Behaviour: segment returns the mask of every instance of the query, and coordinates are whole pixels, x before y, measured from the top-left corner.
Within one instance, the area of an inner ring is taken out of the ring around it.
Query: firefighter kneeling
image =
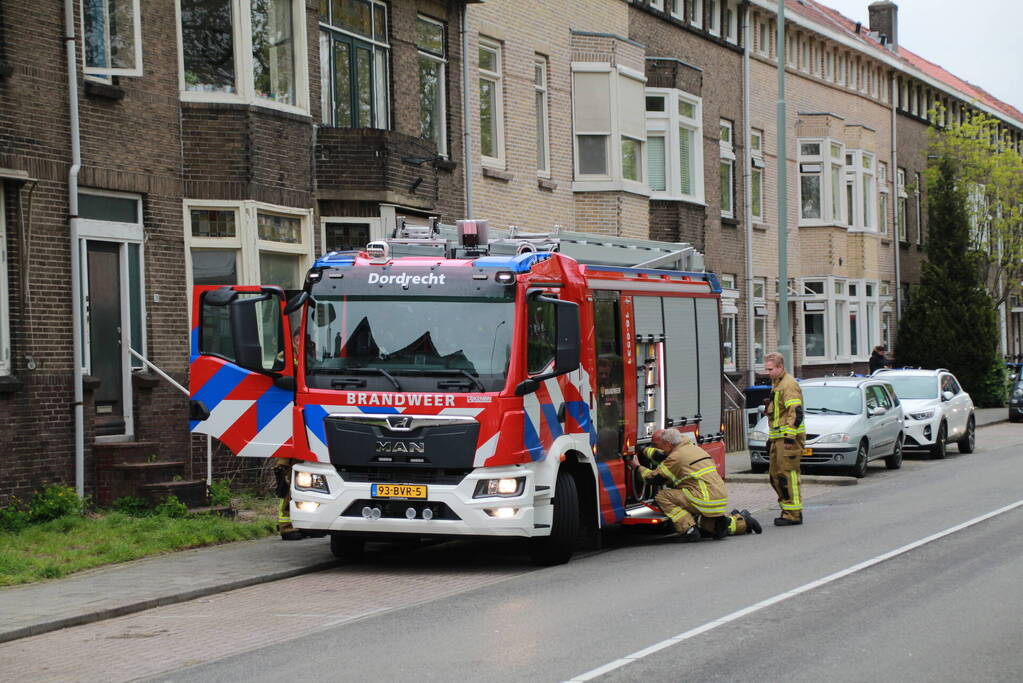
[[[661,479],[665,486],[655,495],[655,501],[675,527],[678,539],[686,543],[701,539],[700,528],[719,541],[726,536],[762,532],[761,524],[746,510],[735,510],[726,515],[728,500],[726,486],[708,453],[693,443],[689,436],[672,428],[657,431],[650,437],[654,447],[645,449],[644,454],[652,463],[664,457],[654,469],[649,469],[633,461],[629,464],[638,467],[644,480]]]

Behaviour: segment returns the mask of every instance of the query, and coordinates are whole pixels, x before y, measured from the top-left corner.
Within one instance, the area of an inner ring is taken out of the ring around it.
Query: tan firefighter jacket
[[[805,424],[801,390],[794,378],[786,372],[772,385],[771,401],[767,409],[767,413],[769,420],[769,439],[793,439],[801,448],[805,440]]]
[[[728,503],[727,489],[710,455],[697,445],[690,443],[682,443],[675,447],[655,469],[649,469],[640,465],[639,470],[644,479],[659,477],[665,480],[667,486],[681,490],[689,503],[705,516],[716,516],[725,514]]]

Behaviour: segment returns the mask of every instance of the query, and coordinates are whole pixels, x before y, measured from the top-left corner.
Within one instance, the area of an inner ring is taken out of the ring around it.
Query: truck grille
[[[473,468],[480,424],[470,417],[437,415],[430,416],[365,414],[361,415],[335,414],[327,417],[324,424],[330,460],[344,479],[358,481],[352,477],[367,477],[362,481],[381,481],[419,483],[457,483]]]
[[[425,484],[458,485],[472,469],[440,469],[417,467],[375,467],[341,466],[335,465],[336,472],[347,482],[362,483],[400,483]]]

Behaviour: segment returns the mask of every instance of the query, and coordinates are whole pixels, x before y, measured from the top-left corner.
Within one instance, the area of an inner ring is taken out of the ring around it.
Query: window
[[[724,30],[726,40],[733,43],[737,43],[738,39],[738,11],[734,0],[727,0],[724,12]]]
[[[907,241],[906,216],[908,208],[908,197],[905,184],[906,178],[906,173],[904,168],[897,168],[896,194],[897,196],[897,214],[896,218],[897,222],[898,239],[903,242]]]
[[[536,120],[536,162],[538,173],[546,176],[550,174],[549,161],[549,121],[548,98],[548,61],[546,57],[536,54],[534,61],[535,116]]]
[[[764,362],[766,343],[766,325],[767,321],[766,317],[758,315],[754,319],[754,356],[753,360],[755,366],[762,366]]]
[[[687,14],[690,24],[698,28],[702,27],[703,23],[704,4],[704,0],[687,0]]]
[[[251,102],[307,110],[307,68],[301,55],[305,54],[304,2],[296,0],[180,0],[182,63],[181,87],[184,99]]]
[[[552,303],[534,298],[529,301],[527,308],[528,330],[527,359],[527,373],[536,374],[550,369],[555,360],[556,345],[556,309]]]
[[[362,251],[373,238],[373,224],[380,220],[375,218],[366,219],[324,219],[323,224],[323,253],[338,251]]]
[[[830,277],[823,280],[802,281],[801,298],[803,302],[806,358],[813,361],[834,362],[865,359],[873,346],[877,344],[878,316],[877,282]]]
[[[736,288],[736,274],[731,274],[725,273],[720,275],[720,285],[722,289],[726,289],[733,290]]]
[[[494,41],[481,38],[478,52],[479,64],[479,120],[481,153],[484,163],[504,166],[503,125],[502,53],[500,44]]]
[[[723,364],[725,371],[734,370],[736,365],[735,352],[736,324],[736,316],[733,314],[722,315],[722,323],[721,327],[722,337],[722,358]]]
[[[824,214],[825,190],[822,182],[824,167],[822,152],[823,141],[807,140],[800,139],[798,143],[799,157],[799,192],[800,214],[801,223],[820,223]]]
[[[845,180],[846,192],[847,225],[853,229],[872,231],[876,230],[876,217],[877,195],[875,179],[875,159],[873,154],[860,150],[848,150],[846,154]]]
[[[753,277],[753,300],[757,302],[761,302],[765,301],[766,295],[766,278],[762,277]]]
[[[647,88],[646,93],[646,116],[649,186],[653,193],[653,198],[683,200],[703,203],[704,198],[702,160],[702,100],[675,89]]]
[[[651,8],[663,11],[664,7],[664,0],[650,0],[650,4]]]
[[[733,141],[733,127],[732,122],[722,119],[719,126],[720,154],[721,158],[720,165],[720,171],[721,217],[733,218],[735,214],[734,195],[734,173],[735,157]]]
[[[834,81],[834,54],[831,50],[827,50],[825,54],[824,72],[823,77],[830,81]]]
[[[757,27],[758,43],[758,51],[760,54],[767,55],[770,53],[770,41],[769,26],[768,22],[761,20]]]
[[[803,320],[804,330],[804,356],[808,359],[817,359],[826,357],[825,324],[825,310],[826,304],[806,302],[804,306]]]
[[[706,27],[709,33],[713,35],[720,35],[720,30],[719,24],[720,18],[720,11],[719,0],[706,0],[707,6],[707,23]]]
[[[888,235],[888,221],[889,193],[887,177],[887,162],[878,162],[877,177],[877,185],[879,192],[878,223],[878,232],[883,235]]]
[[[376,0],[331,0],[321,3],[320,28],[321,118],[323,125],[350,128],[389,128],[389,115],[387,13],[386,6]],[[438,84],[439,106],[443,108],[443,82]],[[427,39],[417,35],[417,44]],[[436,73],[443,79],[443,67]],[[443,129],[443,118],[438,122]]]
[[[684,15],[683,4],[684,0],[670,0],[670,15],[678,19],[683,19]]]
[[[446,119],[446,53],[445,26],[441,23],[419,15],[417,19],[416,43],[418,50],[420,124],[420,136],[435,143],[438,156],[447,156]]]
[[[4,183],[0,179],[0,375],[11,374],[12,370],[9,317],[9,298],[6,238],[6,213],[4,199]]]
[[[921,193],[922,181],[920,172],[915,172],[914,176],[915,184],[913,190],[915,198],[916,226],[917,230],[916,241],[917,245],[922,245],[924,240],[923,236],[924,228],[922,218],[922,191]]]
[[[191,256],[189,267],[192,284],[257,284],[278,285],[288,289],[298,289],[302,284],[305,270],[312,260],[311,210],[273,206],[251,201],[225,202],[192,200],[185,203],[186,240]]]
[[[142,76],[142,66],[140,14],[139,0],[81,0],[83,62],[85,74],[103,77],[116,76]]]
[[[753,222],[760,223],[764,222],[763,203],[763,180],[765,164],[763,154],[763,130],[753,128],[751,132],[751,152],[752,160],[750,181],[751,199],[751,213]]]
[[[622,167],[622,175],[624,179],[640,182],[642,178],[641,168],[642,170],[642,141],[622,135],[621,145]]]

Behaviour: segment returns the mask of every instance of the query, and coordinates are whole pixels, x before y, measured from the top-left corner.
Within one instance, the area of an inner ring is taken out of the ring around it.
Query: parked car
[[[956,442],[960,453],[973,453],[975,446],[975,422],[974,407],[971,397],[961,387],[952,373],[944,369],[887,369],[878,371],[872,376],[891,383],[902,403],[905,415],[905,449],[927,449],[934,458],[945,458],[948,442]]]
[[[1023,421],[1023,376],[1019,376],[1012,382],[1009,395],[1009,412],[1008,417],[1010,422],[1019,422]]]
[[[869,460],[884,458],[888,469],[898,469],[902,466],[903,428],[903,413],[898,397],[886,380],[870,377],[827,377],[800,381],[803,394],[804,418],[807,432],[802,464],[845,471],[857,477],[865,477]],[[749,444],[752,472],[763,472],[768,469],[769,459],[767,445],[769,426],[766,415],[756,425],[750,435]]]

